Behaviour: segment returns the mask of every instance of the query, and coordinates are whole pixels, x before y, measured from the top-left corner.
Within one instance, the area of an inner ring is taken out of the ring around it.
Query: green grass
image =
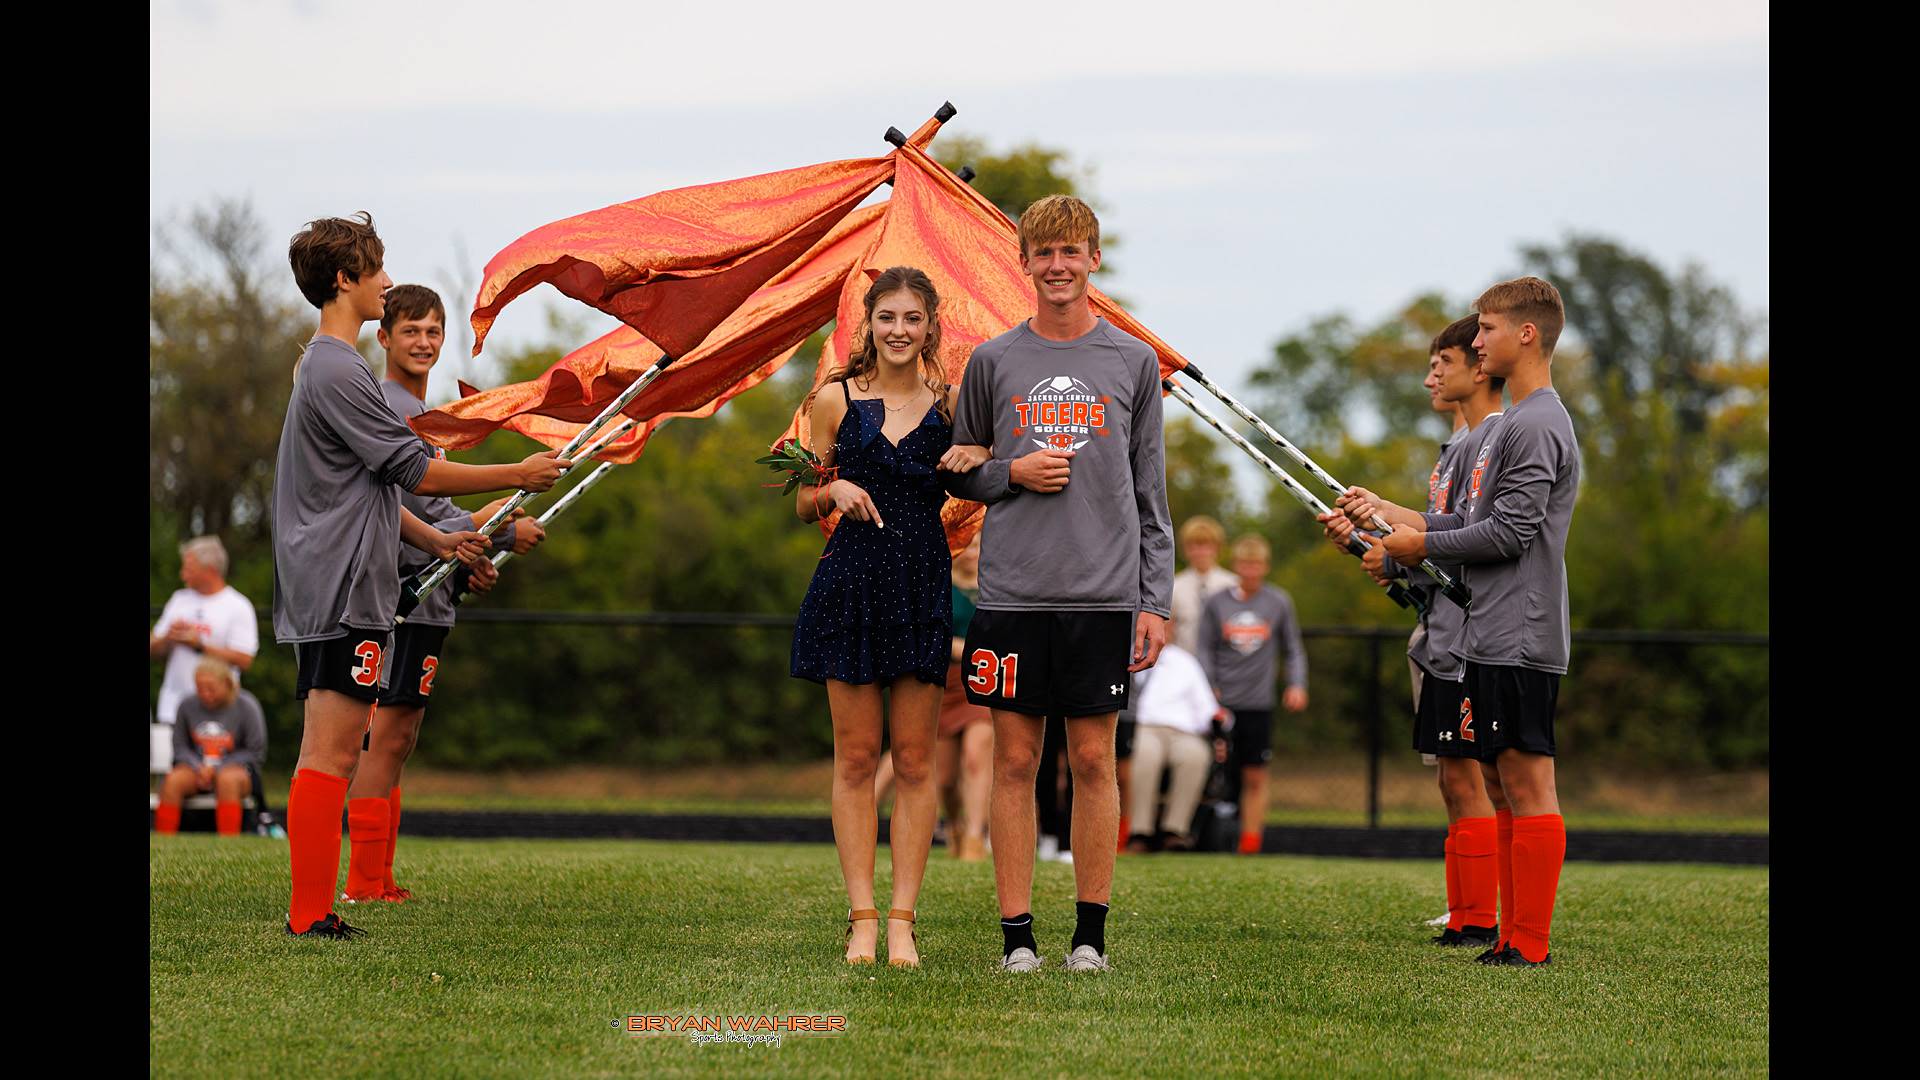
[[[353,942],[294,941],[282,935],[288,871],[283,842],[154,836],[150,845],[151,1043],[153,1074],[275,1076],[772,1075],[1481,1075],[1765,1073],[1769,1062],[1769,869],[1569,863],[1558,900],[1553,966],[1533,971],[1479,968],[1466,952],[1428,946],[1422,920],[1442,907],[1440,863],[1225,856],[1122,859],[1108,935],[1113,974],[1000,976],[991,867],[934,856],[920,904],[922,972],[847,968],[838,961],[846,906],[832,847],[581,841],[403,841],[399,869],[417,902],[344,910],[371,935]],[[683,1037],[632,1039],[610,1025],[627,1014],[842,1013],[850,1029],[842,1038],[788,1038],[781,1046],[693,1045]],[[1034,903],[1042,951],[1057,965],[1072,927],[1072,869],[1040,865]]]
[[[728,798],[683,798],[637,799],[600,797],[530,797],[506,794],[437,794],[406,797],[407,809],[540,812],[807,817],[828,818],[830,810],[829,800],[771,799],[763,801]],[[1600,831],[1689,832],[1764,834],[1770,831],[1770,817],[1756,816],[1666,815],[1656,816],[1604,811],[1570,813],[1575,828]],[[1367,826],[1364,810],[1273,808],[1266,815],[1267,824],[1285,826]],[[1431,810],[1382,809],[1380,826],[1446,828],[1446,815],[1437,802]]]

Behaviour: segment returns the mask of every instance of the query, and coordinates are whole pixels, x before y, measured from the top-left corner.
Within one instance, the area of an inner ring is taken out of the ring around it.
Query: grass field
[[[830,761],[656,770],[587,766],[491,774],[456,772],[409,765],[405,783],[406,807],[418,809],[794,815],[824,818],[829,815]],[[1560,779],[1560,797],[1569,822],[1580,829],[1762,833],[1770,831],[1770,774],[1765,770],[1720,774],[1665,776],[1609,770],[1566,770]],[[1276,762],[1272,769],[1269,825],[1366,825],[1364,759]],[[1407,754],[1382,762],[1381,825],[1445,827],[1445,817],[1435,785],[1435,773]],[[284,799],[288,776],[270,773],[266,780],[276,803]]]
[[[1113,974],[1000,976],[991,867],[934,856],[920,906],[923,971],[847,968],[838,960],[846,906],[832,847],[580,841],[403,841],[399,866],[416,902],[343,910],[371,935],[351,942],[292,941],[281,934],[288,878],[284,842],[153,836],[150,848],[151,1070],[155,1075],[502,1076],[544,1075],[951,1076],[1432,1075],[1762,1074],[1769,1068],[1769,869],[1569,863],[1559,896],[1552,966],[1534,971],[1480,968],[1466,951],[1430,947],[1421,920],[1442,908],[1440,863],[1225,856],[1123,858],[1108,933]],[[753,1015],[844,1014],[845,1036],[786,1038],[781,1045],[694,1045],[686,1036],[630,1038],[615,1027],[626,1014]],[[1072,868],[1041,864],[1034,905],[1042,951],[1057,966],[1072,928]]]

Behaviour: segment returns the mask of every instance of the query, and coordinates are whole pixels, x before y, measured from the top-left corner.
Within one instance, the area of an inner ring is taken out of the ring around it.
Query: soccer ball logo
[[[1075,441],[1069,433],[1063,432],[1057,432],[1048,437],[1047,442],[1052,448],[1063,450],[1070,450],[1075,448]]]

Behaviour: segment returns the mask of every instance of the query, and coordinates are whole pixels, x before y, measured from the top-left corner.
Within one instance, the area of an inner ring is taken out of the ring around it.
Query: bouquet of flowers
[[[834,469],[824,468],[818,456],[795,439],[789,438],[775,445],[771,454],[757,459],[755,463],[767,465],[776,473],[784,471],[789,474],[782,489],[782,495],[790,494],[801,484],[818,486],[832,482]],[[771,488],[774,484],[762,485]]]

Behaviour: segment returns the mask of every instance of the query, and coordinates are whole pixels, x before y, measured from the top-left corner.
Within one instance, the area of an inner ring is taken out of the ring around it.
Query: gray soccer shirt
[[[418,486],[432,458],[425,446],[387,404],[366,362],[347,342],[321,334],[310,343],[298,364],[277,455],[273,499],[273,533],[275,568],[274,621],[276,639],[284,644],[343,637],[351,629],[384,633],[391,629],[399,590],[398,564],[400,492]]]
[[[184,764],[197,768],[205,763],[208,752],[218,753],[220,766],[262,765],[266,748],[266,732],[262,708],[251,692],[240,689],[226,706],[217,710],[208,709],[195,694],[180,704],[174,729],[174,764]]]
[[[444,531],[475,530],[479,526],[471,514],[446,497],[417,495],[403,490],[400,504],[417,517]],[[454,625],[456,615],[455,590],[450,583],[425,597],[408,617],[408,623],[448,627]],[[403,422],[428,411],[425,403],[396,381],[387,378],[378,384],[385,401]],[[403,579],[438,561],[429,553],[403,542],[399,546],[399,571]],[[495,534],[492,550],[498,552],[511,546],[513,529],[508,525]],[[444,459],[444,451],[428,446],[429,454]]]
[[[1292,599],[1285,592],[1269,583],[1249,597],[1242,597],[1237,586],[1212,595],[1203,607],[1199,659],[1221,703],[1229,709],[1272,709],[1275,699],[1275,682],[1281,652],[1284,648],[1287,686],[1307,688],[1307,663]]]
[[[1410,638],[1408,656],[1433,676],[1457,682],[1464,679],[1464,667],[1455,653],[1465,621],[1465,613],[1452,601],[1440,595],[1438,588],[1424,571],[1416,568],[1398,568],[1412,586],[1422,586],[1429,608],[1420,625],[1425,632]],[[1443,446],[1429,479],[1428,513],[1443,514],[1454,508],[1456,495],[1477,450],[1491,437],[1501,413],[1493,413],[1476,428],[1458,430]],[[1463,572],[1459,565],[1436,560],[1436,565],[1458,580]]]
[[[1525,667],[1556,674],[1566,673],[1571,651],[1565,552],[1579,481],[1579,452],[1571,418],[1556,392],[1543,387],[1508,409],[1490,434],[1473,440],[1477,450],[1454,508],[1447,514],[1428,514],[1427,552],[1433,558],[1464,563],[1464,578],[1474,597],[1455,654],[1475,663]]]
[[[944,474],[951,493],[989,504],[982,534],[979,607],[983,610],[1142,611],[1171,615],[1173,541],[1166,497],[1160,375],[1152,348],[1100,319],[1089,333],[1069,341],[1051,341],[1033,332],[1025,322],[974,349],[962,382],[954,422],[954,444],[991,445],[993,458],[968,474]],[[1074,450],[1069,483],[1063,491],[1042,494],[1010,487],[1011,460],[1048,447]]]

